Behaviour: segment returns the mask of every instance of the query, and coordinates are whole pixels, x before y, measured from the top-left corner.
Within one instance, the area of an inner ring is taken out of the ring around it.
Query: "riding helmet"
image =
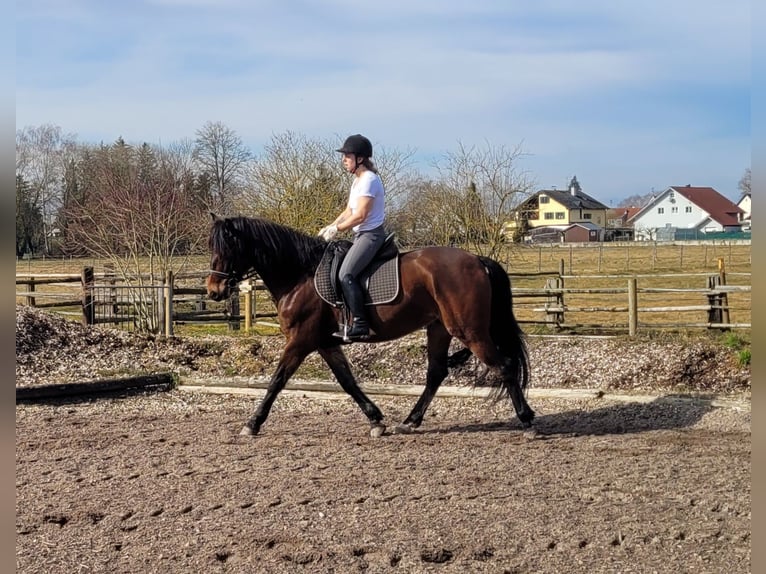
[[[337,152],[344,153],[351,153],[359,157],[371,158],[373,154],[372,144],[368,138],[360,134],[356,134],[348,137],[345,140],[342,147],[336,150]]]

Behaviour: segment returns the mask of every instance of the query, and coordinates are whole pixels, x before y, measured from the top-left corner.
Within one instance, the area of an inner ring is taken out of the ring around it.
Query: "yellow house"
[[[528,198],[517,207],[515,214],[515,221],[506,224],[506,232],[520,236],[535,228],[555,226],[565,226],[575,223],[588,223],[603,229],[607,223],[607,212],[610,208],[582,191],[575,176],[568,190],[545,189],[537,192]]]

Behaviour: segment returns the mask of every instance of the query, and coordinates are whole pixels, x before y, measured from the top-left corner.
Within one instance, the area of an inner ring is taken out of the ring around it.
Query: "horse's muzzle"
[[[225,295],[217,291],[214,291],[208,290],[208,297],[214,301],[221,301],[227,298]]]
[[[229,296],[229,286],[227,280],[218,280],[212,276],[207,279],[206,283],[207,293],[208,297],[214,301],[221,301],[227,299]]]

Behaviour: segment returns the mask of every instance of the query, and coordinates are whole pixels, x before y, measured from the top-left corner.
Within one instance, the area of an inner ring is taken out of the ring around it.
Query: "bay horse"
[[[499,376],[487,377],[492,388],[490,396],[494,401],[509,397],[524,428],[530,427],[535,414],[526,401],[524,392],[530,377],[528,354],[522,331],[513,314],[510,280],[500,264],[489,258],[478,256],[458,248],[437,246],[408,251],[400,255],[401,293],[390,303],[369,307],[370,343],[397,339],[424,327],[427,334],[427,372],[424,390],[410,413],[394,430],[399,433],[410,433],[420,426],[428,407],[451,366],[463,363],[473,354]],[[277,396],[308,355],[316,350],[329,367],[343,390],[351,396],[369,420],[373,437],[380,437],[385,430],[382,412],[359,387],[338,338],[332,335],[339,327],[341,311],[324,301],[315,290],[313,276],[329,244],[325,240],[264,219],[239,216],[222,218],[213,215],[209,239],[211,261],[206,286],[209,298],[218,301],[228,298],[241,280],[257,274],[271,294],[276,305],[280,328],[287,341],[264,397],[239,434],[255,436],[260,431]],[[466,347],[450,356],[449,348],[454,336]]]

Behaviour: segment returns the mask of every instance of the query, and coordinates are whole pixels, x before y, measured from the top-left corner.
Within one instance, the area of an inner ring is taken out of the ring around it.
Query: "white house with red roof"
[[[743,211],[742,219],[743,223],[743,227],[749,227],[751,222],[751,192],[745,192],[741,197],[737,204]]]
[[[692,231],[700,234],[720,232],[741,232],[744,212],[740,207],[711,187],[695,187],[687,186],[672,186],[654,197],[631,218],[630,222],[633,226],[635,239],[639,241],[644,240],[675,240],[676,230],[685,230],[685,237]]]

